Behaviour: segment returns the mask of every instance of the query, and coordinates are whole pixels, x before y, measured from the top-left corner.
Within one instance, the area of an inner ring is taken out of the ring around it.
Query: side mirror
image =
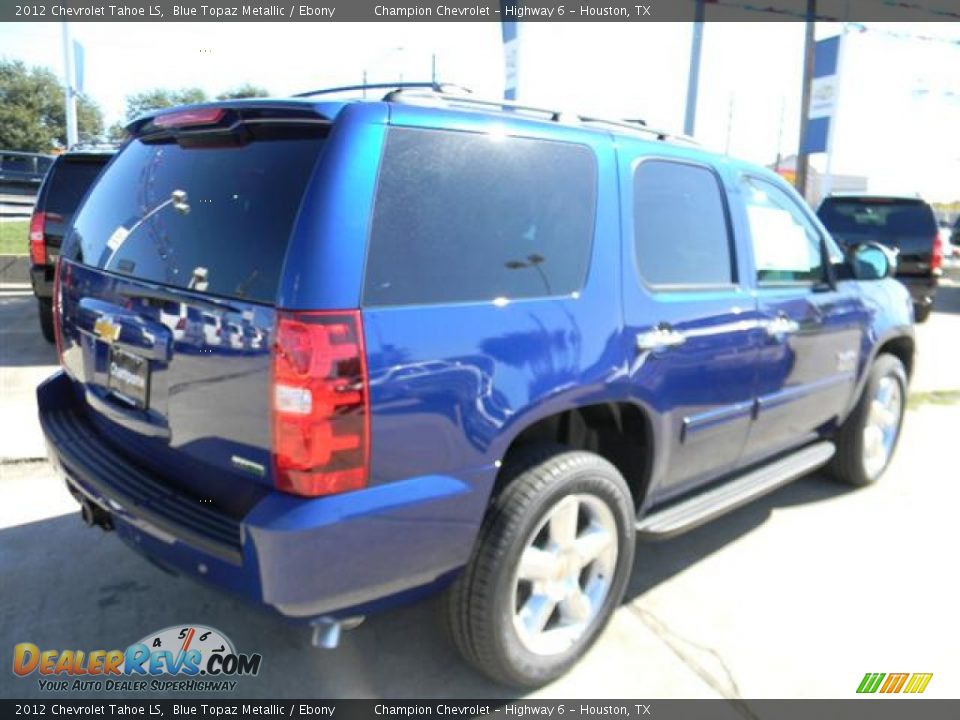
[[[859,280],[877,280],[891,277],[895,274],[897,266],[897,254],[879,243],[867,242],[853,247],[850,254],[850,260],[854,277]]]

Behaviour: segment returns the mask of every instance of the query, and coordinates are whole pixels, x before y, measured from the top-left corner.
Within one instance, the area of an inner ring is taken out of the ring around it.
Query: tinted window
[[[873,236],[882,239],[905,235],[918,235],[929,237],[937,231],[935,216],[931,208],[922,200],[879,198],[854,198],[830,198],[825,200],[818,211],[819,217],[828,230],[841,235],[850,234],[854,235],[861,234]]]
[[[393,129],[388,136],[381,167],[367,264],[364,301],[368,305],[465,302],[567,294],[582,288],[588,267],[594,223],[596,168],[592,151],[579,145],[479,134]]]
[[[10,155],[6,155],[0,158],[0,164],[5,172],[20,172],[31,173],[35,172],[35,167],[34,158],[29,156]]]
[[[815,282],[823,279],[823,273],[820,234],[795,200],[784,190],[769,182],[746,176],[743,180],[744,195],[758,279],[762,283],[803,282]]]
[[[323,142],[315,130],[291,130],[280,137],[256,140],[241,146],[184,148],[172,142],[147,143],[137,138],[125,147],[102,174],[76,218],[66,255],[92,266],[175,287],[189,287],[212,294],[273,302],[288,240],[308,180]]]
[[[666,161],[652,160],[642,162],[637,166],[634,177],[634,227],[635,249],[639,271],[644,280],[651,285],[707,285],[730,284],[734,277],[727,218],[719,180],[713,172],[703,167]]]
[[[100,161],[61,161],[47,180],[48,186],[44,211],[67,216],[72,215],[79,205],[82,199],[106,163],[106,159]]]

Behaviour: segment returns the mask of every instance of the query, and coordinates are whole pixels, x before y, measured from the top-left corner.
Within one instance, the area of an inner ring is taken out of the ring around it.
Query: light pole
[[[699,72],[702,44],[703,28],[705,12],[704,5],[704,0],[695,0],[695,14],[692,39],[684,126],[684,133],[689,136],[693,136],[695,128],[696,112],[699,78]]]
[[[64,77],[66,112],[66,144],[68,148],[78,143],[78,130],[76,106],[76,95],[74,87],[75,75],[73,52],[69,23],[61,22],[64,63]]]
[[[805,198],[809,163],[809,157],[805,150],[807,135],[808,118],[810,107],[815,50],[816,0],[807,0],[804,65],[801,108],[799,146],[797,155],[795,183],[797,191]]]
[[[386,50],[374,59],[372,63],[367,63],[362,72],[363,85],[368,85],[369,69],[375,69],[384,62],[395,54],[406,52],[405,46],[394,46]],[[402,81],[402,70],[399,74],[399,80]],[[364,97],[366,97],[366,92],[364,89]]]

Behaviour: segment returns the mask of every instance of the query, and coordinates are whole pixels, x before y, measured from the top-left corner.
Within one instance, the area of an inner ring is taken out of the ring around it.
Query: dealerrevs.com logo
[[[238,684],[237,677],[258,675],[263,657],[259,653],[245,654],[236,652],[233,644],[221,631],[201,625],[170,626],[122,649],[100,650],[41,649],[35,644],[27,642],[16,644],[13,655],[13,673],[21,677],[38,676],[40,691],[233,691]]]

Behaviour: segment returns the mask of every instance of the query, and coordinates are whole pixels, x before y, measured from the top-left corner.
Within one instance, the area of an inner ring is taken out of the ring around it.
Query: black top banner
[[[247,2],[243,0],[156,0],[149,2],[106,0],[64,0],[32,3],[3,0],[0,4],[0,21],[41,21],[102,22],[118,21],[175,22],[229,22],[262,21],[291,22],[424,21],[498,22],[505,21],[538,22],[579,22],[584,21],[635,22],[693,21],[698,2],[690,0],[521,0],[516,3],[502,4],[500,0],[451,0],[444,2],[425,0],[280,0],[274,2]],[[742,21],[952,21],[960,19],[960,8],[955,0],[819,0],[815,4],[803,0],[707,0],[704,4],[706,22]]]
[[[0,717],[195,718],[310,718],[316,720],[363,720],[381,718],[489,718],[509,720],[527,720],[544,717],[552,720],[616,718],[651,720],[845,720],[955,720],[960,714],[960,700],[891,699],[815,700],[654,700],[617,699],[605,700],[359,700],[165,700],[161,701],[105,700],[90,701],[49,699],[30,701],[0,700]]]

